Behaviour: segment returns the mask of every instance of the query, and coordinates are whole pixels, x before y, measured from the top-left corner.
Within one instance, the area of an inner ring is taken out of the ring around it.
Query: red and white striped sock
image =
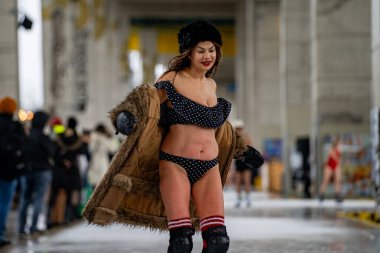
[[[200,228],[202,232],[206,230],[211,227],[224,226],[224,217],[222,216],[208,216],[210,217],[203,218],[200,222]]]
[[[192,228],[192,224],[189,216],[185,218],[181,218],[173,220],[169,220],[168,223],[169,230],[185,227],[187,227]]]

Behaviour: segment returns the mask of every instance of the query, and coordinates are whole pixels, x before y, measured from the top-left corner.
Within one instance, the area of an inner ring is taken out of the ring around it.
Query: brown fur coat
[[[160,146],[164,131],[159,125],[160,111],[160,102],[156,88],[150,85],[144,84],[134,89],[125,100],[110,112],[110,117],[114,125],[118,114],[123,111],[128,111],[134,115],[138,123],[132,133],[121,145],[117,153],[112,160],[107,172],[90,198],[83,212],[83,216],[91,223],[99,225],[106,225],[116,222],[128,225],[145,227],[153,229],[167,230],[167,221],[164,206],[160,195],[158,167]],[[232,158],[241,154],[245,149],[242,140],[234,131],[230,123],[226,122],[216,131],[216,137],[219,147],[219,153],[218,157],[222,182],[225,182]],[[195,226],[198,227],[198,219],[195,212],[194,206],[190,203],[190,211],[192,220]]]

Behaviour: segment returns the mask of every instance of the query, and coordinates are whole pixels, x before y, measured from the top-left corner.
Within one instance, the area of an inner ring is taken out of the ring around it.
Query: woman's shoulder
[[[209,77],[208,76],[207,80],[210,86],[216,91],[217,87],[217,85],[214,79],[213,79]]]
[[[166,81],[172,81],[174,78],[177,72],[175,71],[169,71],[160,76],[158,80],[157,79],[156,84],[157,82]]]

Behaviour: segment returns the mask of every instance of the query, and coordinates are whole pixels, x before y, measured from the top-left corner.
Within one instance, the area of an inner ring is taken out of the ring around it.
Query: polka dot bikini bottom
[[[172,162],[177,164],[184,168],[187,173],[187,175],[192,186],[196,181],[197,181],[209,170],[214,167],[218,164],[218,159],[216,158],[212,160],[200,160],[188,158],[185,158],[169,154],[162,151],[161,150],[159,156],[160,160],[164,160]]]

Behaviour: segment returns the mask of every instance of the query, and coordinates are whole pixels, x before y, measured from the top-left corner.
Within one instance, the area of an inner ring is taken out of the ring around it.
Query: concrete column
[[[291,177],[292,173],[289,161],[291,149],[295,148],[297,139],[301,137],[308,137],[310,133],[310,80],[309,76],[310,72],[309,67],[309,34],[307,33],[309,26],[309,2],[302,0],[282,0],[280,7],[280,59],[279,72],[281,123],[281,133],[283,144],[282,148],[283,160],[285,167],[285,194],[288,195],[291,190]]]
[[[242,0],[237,3],[236,14],[237,47],[236,74],[237,93],[236,101],[238,118],[242,119],[246,124],[246,129],[252,137],[255,126],[256,127],[254,116],[254,42],[254,1],[248,0]]]
[[[243,14],[245,9],[245,1],[241,0],[236,3],[236,15],[235,13],[236,20],[235,25],[237,42],[236,53],[237,57],[235,59],[235,73],[236,95],[235,99],[236,103],[236,111],[237,117],[243,119],[245,114],[244,99],[245,77],[244,73],[245,73],[244,67],[245,65],[245,42],[246,44],[245,35],[245,19]]]
[[[245,55],[244,68],[244,93],[244,110],[243,110],[245,117],[243,118],[247,125],[250,131],[251,135],[253,134],[252,130],[255,126],[254,100],[255,94],[254,88],[255,84],[254,79],[255,75],[254,74],[255,67],[254,58],[254,7],[254,1],[250,0],[245,0],[244,7],[245,5],[244,14],[244,26],[245,40],[244,51]]]
[[[371,107],[380,107],[380,4],[378,0],[372,0],[372,80],[371,103]]]
[[[247,124],[247,131],[253,138],[254,145],[260,149],[263,149],[263,142],[265,138],[280,138],[280,127],[278,71],[278,29],[278,1],[260,1],[242,0],[237,3],[237,36],[238,42],[237,53],[238,57],[237,62],[236,78],[237,82],[237,98],[238,114]]]
[[[287,69],[288,65],[287,64],[288,57],[287,42],[287,23],[288,15],[287,11],[288,5],[288,0],[282,0],[280,7],[280,29],[279,44],[280,52],[279,75],[280,106],[281,114],[281,125],[282,147],[282,159],[284,166],[284,193],[285,197],[289,196],[291,188],[291,169],[289,165],[289,145],[288,112],[288,95],[287,88],[288,90]]]
[[[1,1],[0,8],[0,29],[1,33],[0,40],[0,97],[6,96],[10,96],[14,98],[19,102],[18,74],[18,67],[17,28],[17,1],[11,0]]]
[[[317,185],[320,181],[321,175],[319,168],[320,168],[320,158],[319,135],[318,96],[318,83],[317,76],[318,72],[317,51],[317,25],[316,21],[317,17],[317,0],[311,0],[310,3],[310,67],[311,103],[311,131],[310,140],[311,170],[316,173],[317,179]]]
[[[379,150],[380,144],[380,123],[379,125],[380,117],[380,4],[378,0],[372,0],[372,6],[371,4],[372,13],[371,18],[372,16],[372,75],[371,98],[371,127],[372,157],[372,178],[374,185],[374,195],[376,203],[376,207],[375,212],[380,216],[380,154]]]

